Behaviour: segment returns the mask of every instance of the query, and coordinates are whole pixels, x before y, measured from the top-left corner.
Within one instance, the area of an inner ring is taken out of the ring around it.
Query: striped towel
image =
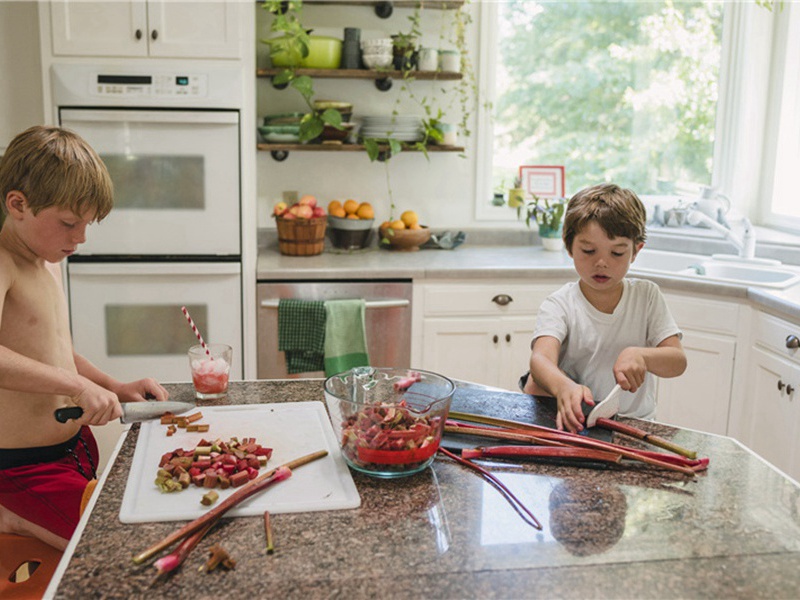
[[[312,301],[292,299],[280,299],[278,309],[278,348],[285,353],[288,374],[292,374],[324,370],[324,349],[326,318],[325,303],[321,301]]]
[[[367,349],[367,344],[365,330],[365,301],[361,299],[329,300],[324,303],[327,314],[324,355],[325,376],[330,376],[357,367],[370,365]]]

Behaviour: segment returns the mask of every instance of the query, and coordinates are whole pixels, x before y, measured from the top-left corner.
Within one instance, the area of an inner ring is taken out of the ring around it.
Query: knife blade
[[[161,417],[166,413],[181,414],[195,408],[196,404],[187,402],[171,401],[146,401],[142,402],[130,402],[121,404],[123,414],[120,420],[123,424],[139,422]],[[56,409],[54,418],[63,424],[72,419],[79,419],[83,414],[83,409],[78,406],[73,406]]]
[[[619,412],[619,396],[622,390],[619,384],[616,384],[610,393],[599,403],[594,406],[587,418],[586,427],[591,429],[596,423],[598,418],[603,418],[610,419]]]

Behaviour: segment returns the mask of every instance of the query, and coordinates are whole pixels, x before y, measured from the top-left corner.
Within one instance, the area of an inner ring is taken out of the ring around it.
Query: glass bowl
[[[375,477],[392,478],[407,476],[422,471],[433,462],[441,440],[455,386],[449,378],[433,373],[414,369],[359,367],[329,377],[324,384],[325,399],[334,430],[340,442],[342,453],[348,465],[355,470]]]

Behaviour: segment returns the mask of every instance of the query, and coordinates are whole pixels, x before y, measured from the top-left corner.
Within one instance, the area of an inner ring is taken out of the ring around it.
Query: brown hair
[[[591,222],[596,222],[610,238],[624,237],[632,240],[634,244],[643,243],[646,238],[646,211],[641,201],[633,191],[622,188],[615,184],[600,184],[580,190],[569,201],[564,219],[563,236],[566,248],[570,251],[575,237]]]
[[[6,213],[5,199],[8,193],[15,190],[23,193],[34,215],[46,208],[53,206],[70,210],[77,215],[91,214],[92,220],[101,221],[113,207],[113,186],[106,167],[95,151],[78,134],[62,128],[49,126],[34,126],[17,135],[9,145],[0,164],[0,193],[2,197],[2,211]]]

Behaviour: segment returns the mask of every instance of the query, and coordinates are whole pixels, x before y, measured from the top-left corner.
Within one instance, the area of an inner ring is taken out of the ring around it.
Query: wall
[[[466,159],[455,153],[431,153],[428,160],[421,152],[400,153],[387,163],[370,162],[366,154],[345,152],[336,153],[294,152],[283,162],[277,162],[266,152],[259,152],[257,159],[259,227],[274,227],[270,211],[285,190],[313,194],[326,205],[331,199],[369,201],[374,205],[378,221],[387,220],[391,210],[390,187],[397,217],[402,210],[413,209],[419,214],[423,223],[441,228],[459,228],[487,225],[475,222],[476,130],[474,113],[470,127],[473,135],[458,142],[466,147]],[[412,9],[396,8],[389,19],[379,19],[369,7],[325,7],[306,5],[303,9],[303,24],[314,29],[313,35],[328,35],[342,38],[344,27],[361,27],[361,39],[379,38],[408,29]],[[399,113],[422,115],[422,109],[401,90],[402,82],[396,81],[389,92],[380,92],[371,80],[316,79],[314,83],[316,97],[354,103],[354,115],[390,115],[400,97]],[[302,97],[293,89],[275,90],[268,79],[262,78],[257,83],[257,117],[260,122],[264,115],[305,110]],[[408,82],[415,96],[429,98],[434,107],[443,99],[452,106],[446,109],[447,120],[459,121],[461,113],[459,103],[454,101],[455,82]],[[450,11],[423,9],[421,18],[422,32],[421,45],[439,47],[441,31],[453,19]],[[471,8],[474,21],[468,40],[472,61],[476,64],[478,35],[477,8]],[[257,12],[257,40],[269,37],[269,14],[260,8]],[[267,45],[258,43],[257,64],[261,67],[269,66]],[[387,167],[391,185],[387,185]]]
[[[0,88],[0,156],[14,136],[30,126],[42,123],[44,112],[43,106],[38,13],[36,1],[28,0],[0,0],[0,80],[3,84]]]

